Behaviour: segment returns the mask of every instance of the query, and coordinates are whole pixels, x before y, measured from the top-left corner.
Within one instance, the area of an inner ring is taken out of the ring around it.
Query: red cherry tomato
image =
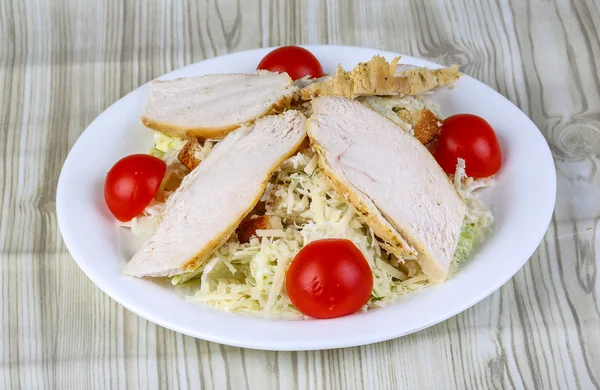
[[[126,157],[118,161],[111,169],[107,175],[104,188],[104,193],[106,204],[115,217],[121,221],[125,222],[140,214],[151,201],[159,189],[166,171],[166,166],[165,162],[153,156],[142,154],[135,154]]]
[[[286,286],[290,299],[300,312],[308,316],[316,318],[332,318],[354,313],[366,304],[371,294],[373,286],[373,277],[372,272],[363,254],[351,241],[344,239],[324,239],[311,242],[299,251],[293,260],[287,273]]]
[[[465,159],[466,173],[469,177],[478,178],[487,177],[497,173],[501,165],[501,150],[498,140],[494,131],[487,121],[478,116],[470,114],[457,114],[444,120],[435,155],[436,160],[446,173],[451,174],[455,173],[458,158]]]
[[[323,70],[321,64],[313,54],[304,48],[296,46],[284,46],[274,50],[269,53],[262,59],[257,68],[259,70],[268,70],[274,72],[287,72],[292,79],[296,80],[308,75],[314,78],[323,77]]]

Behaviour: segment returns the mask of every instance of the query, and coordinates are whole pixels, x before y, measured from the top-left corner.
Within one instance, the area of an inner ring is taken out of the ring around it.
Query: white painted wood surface
[[[600,321],[598,261],[600,202],[600,3],[596,0],[508,0],[316,1],[229,0],[221,1],[0,0],[0,353],[0,389],[173,388],[258,389],[525,388],[598,389],[600,381]],[[550,142],[557,162],[559,183],[558,201],[553,221],[537,252],[513,279],[483,302],[446,322],[403,338],[364,347],[325,351],[289,353],[266,352],[227,347],[187,337],[149,323],[112,301],[86,278],[69,255],[58,232],[55,210],[55,188],[62,164],[75,140],[99,113],[130,90],[166,72],[203,59],[250,48],[287,44],[342,44],[372,47],[419,56],[441,63],[459,63],[462,70],[501,92],[532,118]]]

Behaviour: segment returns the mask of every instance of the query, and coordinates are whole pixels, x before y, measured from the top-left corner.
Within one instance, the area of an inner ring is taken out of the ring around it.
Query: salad
[[[264,107],[240,110],[215,96],[202,97],[202,102],[215,107],[191,113],[189,106],[170,108],[168,97],[182,87],[151,95],[142,121],[154,131],[154,147],[146,154],[126,156],[109,171],[105,182],[105,202],[120,224],[148,241],[124,271],[136,277],[168,277],[186,299],[223,310],[268,318],[331,318],[389,305],[409,294],[452,277],[489,232],[494,220],[489,208],[478,199],[477,191],[493,185],[493,177],[501,167],[501,151],[494,131],[484,119],[467,113],[443,118],[437,106],[427,99],[431,90],[452,83],[451,67],[434,74],[425,68],[403,68],[377,57],[349,72],[339,68],[334,75],[324,76],[320,63],[310,52],[298,47],[282,47],[270,53],[261,61],[257,75],[239,80],[222,75],[186,88],[205,91],[217,84],[226,92],[252,84],[251,91],[237,90],[240,102],[261,96]],[[396,185],[393,175],[385,174],[387,167],[402,167],[403,184],[397,196],[386,191]],[[367,151],[383,137],[375,152],[356,157],[351,150]],[[341,152],[335,151],[341,140],[356,140]],[[441,209],[412,212],[428,205],[430,200]],[[288,128],[285,140],[281,132],[269,133],[271,128]],[[258,175],[253,183],[248,172]],[[290,85],[281,75],[294,80]],[[373,135],[371,142],[359,143]],[[159,83],[158,88],[173,88]],[[410,198],[412,203],[398,201]]]

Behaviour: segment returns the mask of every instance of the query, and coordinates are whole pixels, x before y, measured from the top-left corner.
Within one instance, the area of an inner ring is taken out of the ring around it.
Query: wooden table
[[[600,198],[600,3],[596,0],[551,0],[275,1],[152,1],[66,0],[60,1],[0,0],[0,237],[1,297],[0,388],[75,388],[213,388],[217,389],[390,388],[599,388],[600,378],[600,319],[598,265]],[[364,347],[314,352],[280,353],[233,348],[186,337],[143,320],[111,300],[88,280],[68,253],[59,234],[55,210],[55,191],[60,169],[69,149],[89,123],[104,109],[131,90],[168,71],[210,57],[263,46],[318,43],[366,46],[414,55],[442,63],[459,63],[463,71],[499,91],[526,112],[544,133],[553,150],[558,170],[558,201],[553,221],[537,252],[512,280],[483,302],[444,323],[403,338]]]

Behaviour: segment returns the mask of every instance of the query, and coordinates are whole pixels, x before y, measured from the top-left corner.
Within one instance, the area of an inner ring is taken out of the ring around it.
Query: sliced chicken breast
[[[206,139],[215,138],[222,138],[242,124],[247,124],[263,116],[282,112],[289,107],[292,98],[297,91],[291,78],[285,73],[262,72],[256,75],[246,74],[220,74],[164,81],[152,81],[147,103],[142,119],[145,126],[172,136],[186,138],[197,137]]]
[[[301,89],[300,95],[303,100],[308,100],[320,96],[341,96],[351,99],[361,96],[415,95],[421,93],[450,84],[458,80],[461,75],[456,65],[448,68],[429,70],[431,69],[400,65],[401,69],[398,73],[398,63],[400,57],[394,58],[390,64],[382,56],[374,56],[371,60],[365,63],[360,63],[351,71],[346,73],[340,65],[332,76],[320,82],[313,83]]]
[[[212,150],[201,164],[185,177],[181,185],[169,199],[157,230],[154,234],[133,257],[124,270],[125,274],[138,277],[149,276],[155,277],[176,275],[196,269],[211,253],[228,239],[244,218],[257,204],[273,172],[277,170],[283,161],[294,154],[305,138],[305,117],[297,111],[289,111],[280,115],[261,118],[251,126],[244,126],[231,133]]]
[[[417,260],[426,275],[434,282],[441,282],[446,279],[453,254],[457,244],[466,209],[465,204],[446,175],[429,152],[415,137],[404,131],[392,121],[361,104],[339,97],[322,97],[313,100],[313,114],[307,123],[307,132],[313,146],[320,155],[320,163],[337,191],[353,205],[380,238],[385,241],[384,248],[398,256],[398,249],[406,249],[404,241],[417,252]],[[407,258],[401,253],[399,257]]]

